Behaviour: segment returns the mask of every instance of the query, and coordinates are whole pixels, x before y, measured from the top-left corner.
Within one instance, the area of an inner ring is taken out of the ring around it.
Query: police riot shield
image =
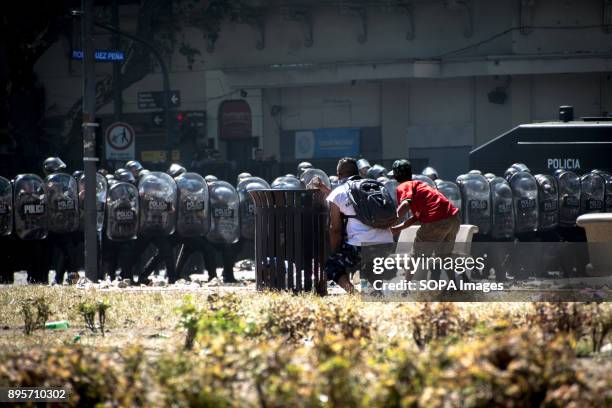
[[[480,234],[489,234],[491,223],[490,202],[490,188],[488,183],[484,176],[477,174],[468,174],[459,186],[462,197],[464,223],[470,224],[478,226]]]
[[[530,173],[522,171],[518,171],[509,178],[509,183],[513,193],[513,200],[515,216],[515,233],[523,233],[537,230],[538,224],[538,188],[536,180]]]
[[[0,236],[6,236],[11,234],[13,226],[13,197],[12,184],[7,178],[0,177]]]
[[[207,235],[208,240],[214,243],[220,243],[231,244],[237,242],[240,236],[239,205],[239,197],[235,188],[226,181],[213,181],[209,186],[211,224],[210,229]]]
[[[96,228],[98,232],[101,232],[103,227],[108,186],[107,179],[102,175],[96,172]],[[84,230],[85,186],[85,176],[83,175],[78,178],[79,203],[80,217],[79,226],[80,230]]]
[[[283,189],[287,190],[304,189],[305,187],[302,182],[298,179],[294,177],[281,176],[276,178],[271,184],[271,189]]]
[[[239,196],[240,209],[239,213],[241,236],[246,239],[253,240],[255,235],[255,222],[254,203],[252,198],[249,193],[251,191],[265,189],[270,189],[270,185],[264,180],[258,177],[249,177],[240,182],[237,187],[237,191]]]
[[[173,178],[164,172],[150,172],[139,179],[138,186],[139,197],[140,201],[139,234],[143,236],[167,236],[175,233],[176,223],[177,187]]]
[[[32,174],[22,174],[15,178],[13,191],[14,197],[13,201],[14,205],[14,219],[15,231],[18,237],[25,240],[33,240],[46,238],[48,233],[47,206],[47,202],[46,187],[44,182],[39,176]]]
[[[554,172],[558,183],[559,201],[559,225],[563,227],[572,227],[576,225],[576,220],[580,211],[580,189],[581,191],[580,179],[576,174],[570,171],[563,170],[559,172]]]
[[[490,236],[494,239],[499,240],[512,238],[514,234],[515,221],[513,207],[513,195],[512,190],[507,180],[502,177],[494,177],[489,182],[491,197],[491,227]]]
[[[138,221],[139,215],[139,200],[138,189],[132,184],[125,182],[116,182],[108,188],[106,204],[106,234],[109,239],[115,241],[122,241],[137,239],[139,223]]]
[[[208,186],[203,177],[196,173],[190,172],[186,172],[175,178],[178,192],[178,209],[176,227],[177,234],[183,237],[203,236],[207,234],[210,228],[209,205],[209,195]]]
[[[452,204],[452,205],[461,211],[462,209],[462,202],[461,193],[459,187],[455,183],[448,181],[441,181],[436,184],[438,189]]]
[[[387,180],[383,182],[383,184],[385,188],[390,194],[393,200],[396,207],[398,206],[397,197],[397,188],[399,184],[397,180],[393,179],[387,179]]]
[[[323,170],[314,168],[309,168],[304,171],[301,176],[300,179],[304,187],[309,188],[309,184],[314,177],[319,177],[322,183],[329,188],[331,188],[331,183],[327,174]]]
[[[601,175],[594,173],[586,173],[580,179],[581,188],[580,201],[580,214],[602,212],[604,211],[605,189],[605,180]]]
[[[538,206],[539,210],[538,231],[548,231],[557,227],[559,223],[559,197],[556,179],[550,175],[538,174],[535,176],[538,186]]]
[[[435,189],[437,189],[437,186],[435,182],[430,178],[426,176],[419,174],[413,174],[412,176],[412,180],[415,181],[421,181],[427,184],[431,187]]]
[[[468,175],[466,174],[460,174],[456,179],[456,184],[459,186],[467,179]]]
[[[337,176],[330,176],[329,179],[330,179],[331,187],[332,190],[336,188],[339,184],[339,180]]]
[[[598,170],[593,170],[592,172],[600,175],[604,178],[605,186],[605,195],[604,206],[605,212],[612,212],[612,174],[604,171]]]
[[[79,224],[78,191],[78,186],[76,181],[72,175],[64,173],[55,173],[48,176],[45,180],[47,191],[47,207],[48,229],[51,232],[60,234],[73,232],[78,230]]]

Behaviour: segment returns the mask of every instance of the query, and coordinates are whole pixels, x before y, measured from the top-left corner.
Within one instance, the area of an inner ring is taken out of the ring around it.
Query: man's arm
[[[390,230],[394,236],[395,235],[399,234],[402,230],[407,228],[414,224],[417,220],[414,216],[413,216],[408,219],[404,221],[399,224],[392,226]]]
[[[341,244],[342,238],[342,214],[336,204],[330,202],[330,218],[329,233],[331,250],[332,252],[339,248]]]
[[[397,209],[397,214],[398,220],[405,220],[400,223],[390,228],[393,235],[399,234],[402,230],[407,228],[414,224],[417,220],[413,215],[409,219],[405,219],[406,214],[410,211],[410,199],[404,199],[400,204]]]
[[[323,192],[326,198],[329,194],[330,194],[332,190],[324,184],[318,176],[316,176],[308,183],[310,184],[306,187],[309,188],[313,188],[318,189]]]
[[[410,211],[410,204],[411,200],[409,199],[404,199],[400,204],[397,209],[397,215],[399,219],[403,219],[408,211]]]

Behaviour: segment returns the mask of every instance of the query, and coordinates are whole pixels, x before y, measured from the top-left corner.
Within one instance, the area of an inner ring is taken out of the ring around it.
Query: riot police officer
[[[43,163],[43,170],[46,176],[45,182],[47,187],[48,221],[49,234],[47,238],[47,246],[48,265],[55,265],[55,282],[60,285],[63,281],[65,272],[69,272],[69,283],[75,283],[78,276],[76,261],[76,246],[79,240],[78,228],[79,224],[78,184],[72,175],[63,172],[66,168],[65,163],[58,157],[49,157]]]
[[[3,249],[0,255],[0,262],[3,266],[0,272],[0,283],[13,283],[13,274],[14,270],[13,259],[15,255],[14,247],[16,242],[12,236],[13,224],[13,190],[11,181],[3,177],[0,177],[0,243]]]
[[[234,276],[233,268],[237,258],[240,247],[236,245],[240,240],[239,197],[237,191],[232,185],[224,181],[217,180],[208,183],[209,188],[211,223],[210,229],[207,235],[207,239],[221,256],[223,265],[223,279],[225,283],[233,283],[237,282]]]
[[[515,218],[515,236],[519,242],[513,251],[512,260],[513,276],[520,278],[526,278],[530,272],[539,271],[537,248],[532,245],[521,245],[520,242],[532,242],[537,241],[537,230],[539,221],[538,200],[538,185],[536,180],[533,175],[527,171],[519,170],[515,168],[515,172],[509,171],[510,175],[508,181],[513,193],[513,207]]]
[[[127,172],[120,175],[122,181],[115,180],[108,187],[105,209],[106,215],[105,232],[102,239],[101,272],[101,277],[107,275],[113,278],[118,265],[121,270],[121,278],[132,280],[134,273],[133,269],[138,257],[136,242],[138,233],[139,203],[138,191],[134,184],[135,180],[132,173]]]
[[[475,172],[472,172],[467,174],[459,186],[461,193],[461,202],[463,206],[462,215],[465,223],[478,226],[478,232],[473,239],[474,242],[484,242],[488,241],[491,228],[491,218],[490,187],[488,182],[482,175]],[[481,244],[472,249],[475,257],[484,256],[485,249]],[[481,272],[487,274],[489,266],[488,264],[483,271],[472,270],[472,278],[482,278]]]
[[[208,184],[199,174],[186,171],[184,167],[177,164],[172,164],[167,172],[176,181],[178,194],[177,215],[177,225],[174,237],[177,253],[176,268],[178,276],[187,279],[189,274],[186,268],[191,257],[200,252],[208,273],[209,280],[216,276],[216,269],[214,249],[205,237],[210,228],[209,197]]]
[[[172,243],[168,238],[175,232],[176,224],[176,208],[177,194],[176,183],[168,174],[161,172],[151,172],[138,179],[138,188],[140,204],[139,237],[136,252],[142,258],[149,246],[156,248],[166,267],[166,275],[169,283],[174,283],[177,279]],[[143,271],[139,276],[139,282],[145,281],[157,266],[154,256],[149,259],[145,259]]]

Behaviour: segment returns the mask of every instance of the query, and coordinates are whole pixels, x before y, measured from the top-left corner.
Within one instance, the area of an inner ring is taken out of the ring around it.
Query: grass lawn
[[[56,286],[0,286],[0,386],[59,386],[69,388],[71,405],[89,406],[98,403],[120,406],[238,406],[283,407],[294,406],[367,407],[542,406],[611,406],[612,402],[612,308],[611,304],[459,303],[402,303],[362,302],[358,296],[336,295],[323,298],[309,295],[296,296],[222,287],[191,290],[155,289],[103,290]],[[42,321],[69,320],[70,326],[66,331],[35,328],[38,315]],[[104,335],[99,328],[98,301],[106,305]],[[32,333],[23,333],[28,314]],[[86,324],[85,314],[93,312],[91,328]]]

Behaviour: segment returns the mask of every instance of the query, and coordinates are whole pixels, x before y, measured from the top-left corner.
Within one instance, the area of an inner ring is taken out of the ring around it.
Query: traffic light
[[[205,112],[201,111],[181,111],[175,113],[175,129],[177,133],[177,137],[176,142],[177,144],[183,141],[191,139],[195,139],[200,131],[204,131],[205,127]]]

